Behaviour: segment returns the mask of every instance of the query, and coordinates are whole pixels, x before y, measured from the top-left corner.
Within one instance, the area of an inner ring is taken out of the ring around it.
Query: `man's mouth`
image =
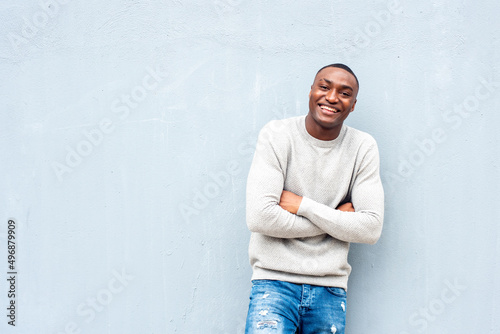
[[[330,113],[338,113],[341,111],[335,108],[329,107],[325,105],[320,105],[320,107],[321,109]]]

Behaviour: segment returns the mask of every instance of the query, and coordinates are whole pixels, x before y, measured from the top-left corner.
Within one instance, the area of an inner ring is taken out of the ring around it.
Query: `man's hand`
[[[280,200],[279,205],[281,207],[285,210],[293,214],[297,214],[299,208],[302,200],[302,197],[295,194],[289,191],[283,190]],[[348,212],[355,212],[352,202],[348,202],[338,206],[336,209],[341,211]]]
[[[337,210],[348,212],[355,212],[354,208],[352,204],[353,203],[348,202],[343,204],[342,204],[337,207]]]
[[[295,194],[289,191],[283,190],[280,200],[279,205],[281,207],[285,210],[293,214],[297,214],[297,212],[301,203],[302,199],[302,197]]]

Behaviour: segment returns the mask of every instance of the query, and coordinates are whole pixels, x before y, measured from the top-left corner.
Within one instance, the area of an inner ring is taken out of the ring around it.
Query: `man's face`
[[[319,72],[316,76],[309,95],[309,114],[317,125],[326,130],[336,128],[342,125],[344,121],[355,106],[358,87],[356,80],[352,74],[340,68],[332,67],[327,67]]]

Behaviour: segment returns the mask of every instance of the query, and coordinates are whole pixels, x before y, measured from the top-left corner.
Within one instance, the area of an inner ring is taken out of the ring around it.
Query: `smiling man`
[[[251,294],[245,333],[301,333],[329,333],[344,334],[347,283],[351,268],[347,261],[350,242],[374,244],[380,237],[383,221],[384,197],[379,170],[379,154],[375,140],[368,134],[345,125],[344,121],[354,109],[359,88],[358,80],[350,68],[342,64],[332,64],[319,69],[309,94],[309,113],[305,116],[270,122],[261,130],[247,183],[247,224],[251,234],[249,249],[250,262],[253,269]]]

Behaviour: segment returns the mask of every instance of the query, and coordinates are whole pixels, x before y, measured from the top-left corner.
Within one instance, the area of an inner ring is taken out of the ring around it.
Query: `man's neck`
[[[314,121],[310,115],[308,114],[305,119],[306,129],[309,134],[315,138],[319,140],[328,141],[336,139],[339,135],[342,127],[342,125],[331,128],[325,128],[320,125]]]

